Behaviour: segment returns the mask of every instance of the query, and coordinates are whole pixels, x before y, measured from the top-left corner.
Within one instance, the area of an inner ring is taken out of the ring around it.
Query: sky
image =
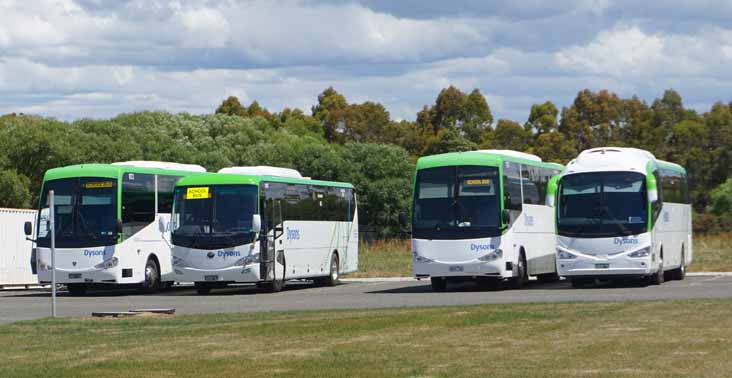
[[[65,120],[112,117],[120,113],[149,110],[211,114],[224,98],[234,94],[244,105],[256,100],[272,112],[295,106],[308,112],[320,93],[331,85],[351,102],[373,101],[383,103],[394,119],[412,120],[423,105],[431,105],[441,89],[453,84],[467,93],[477,87],[486,98],[495,117],[525,122],[532,104],[550,100],[559,107],[570,106],[578,91],[608,89],[623,97],[637,96],[650,103],[670,87],[681,93],[686,106],[704,113],[716,101],[732,102],[732,0],[612,1],[608,0],[498,1],[474,0],[372,0],[350,1],[323,0],[259,1],[208,0],[176,1],[138,0],[60,0],[26,1],[0,0],[0,114],[14,112],[37,114]]]

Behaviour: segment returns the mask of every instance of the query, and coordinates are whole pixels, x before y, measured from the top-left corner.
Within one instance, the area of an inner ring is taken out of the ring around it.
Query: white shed
[[[32,274],[30,261],[33,244],[25,239],[24,228],[24,223],[27,221],[33,222],[35,227],[35,220],[37,211],[25,209],[16,209],[0,208],[0,288],[11,286],[25,286],[38,284],[36,275]]]

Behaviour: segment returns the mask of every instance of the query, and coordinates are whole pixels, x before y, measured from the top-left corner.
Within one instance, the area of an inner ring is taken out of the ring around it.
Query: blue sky
[[[624,97],[635,95],[650,102],[668,88],[679,90],[687,106],[706,112],[714,101],[732,102],[732,1],[624,1],[620,0],[492,1],[361,0],[239,1],[226,0],[176,1],[113,1],[87,0],[19,1],[0,0],[0,113],[22,112],[67,119],[110,117],[123,112],[143,110],[165,110],[173,112],[210,113],[226,96],[237,95],[245,104],[255,100],[274,112],[291,105],[308,111],[324,88],[332,85],[352,102],[375,101],[383,103],[395,119],[413,119],[422,105],[431,104],[440,89],[452,84],[466,91],[478,88],[486,97],[495,117],[526,121],[531,104],[551,100],[560,107],[570,105],[579,89],[609,89]]]

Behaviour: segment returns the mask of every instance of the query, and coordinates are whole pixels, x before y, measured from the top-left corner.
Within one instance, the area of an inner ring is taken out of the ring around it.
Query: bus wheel
[[[286,269],[286,265],[283,257],[282,262],[282,270],[281,274],[278,279],[276,272],[275,273],[275,277],[273,281],[265,283],[262,287],[269,293],[274,293],[282,291],[285,285],[285,279],[284,277]],[[275,262],[273,269],[276,269],[277,265]]]
[[[589,285],[594,284],[595,280],[594,278],[570,278],[570,280],[572,287],[577,288],[582,288]]]
[[[525,254],[523,250],[521,250],[519,260],[514,269],[518,270],[517,271],[517,275],[509,279],[509,284],[512,289],[521,289],[528,280],[528,276],[526,266],[526,261]]]
[[[201,295],[209,294],[211,292],[212,286],[203,282],[195,282],[194,285],[195,288],[197,293]]]
[[[649,283],[652,285],[661,285],[664,281],[664,279],[663,260],[661,260],[659,264],[658,271],[654,274],[649,277]]]
[[[83,284],[67,284],[67,289],[72,296],[82,296],[86,294],[87,290],[87,286]]]
[[[149,293],[154,293],[158,291],[161,285],[160,280],[160,276],[159,269],[156,262],[153,258],[149,258],[146,263],[145,270],[145,280],[142,286],[142,291]]]
[[[446,290],[447,286],[447,279],[444,277],[431,277],[431,286],[433,291],[442,291]]]
[[[339,282],[339,258],[338,254],[334,252],[331,256],[329,275],[325,278],[324,283],[325,286],[336,286]]]
[[[685,255],[683,247],[682,248],[681,259],[681,263],[680,267],[674,270],[673,273],[673,279],[678,280],[684,280],[685,278],[686,270],[685,259]]]

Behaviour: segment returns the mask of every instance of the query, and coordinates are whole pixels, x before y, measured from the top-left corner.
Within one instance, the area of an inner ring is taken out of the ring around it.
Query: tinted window
[[[541,169],[527,165],[521,165],[521,169],[523,190],[523,203],[526,204],[535,204],[534,205],[543,203],[540,194],[539,189],[541,181],[541,177],[538,171]]]
[[[155,176],[150,174],[130,173],[123,174],[122,189],[122,209],[123,237],[126,239],[138,232],[143,228],[153,222],[155,215]]]
[[[503,179],[504,201],[504,207],[510,211],[511,221],[512,223],[518,216],[522,208],[521,184],[520,165],[512,162],[506,161],[503,166]]]
[[[158,213],[171,213],[173,201],[175,184],[182,176],[172,176],[158,175]]]

